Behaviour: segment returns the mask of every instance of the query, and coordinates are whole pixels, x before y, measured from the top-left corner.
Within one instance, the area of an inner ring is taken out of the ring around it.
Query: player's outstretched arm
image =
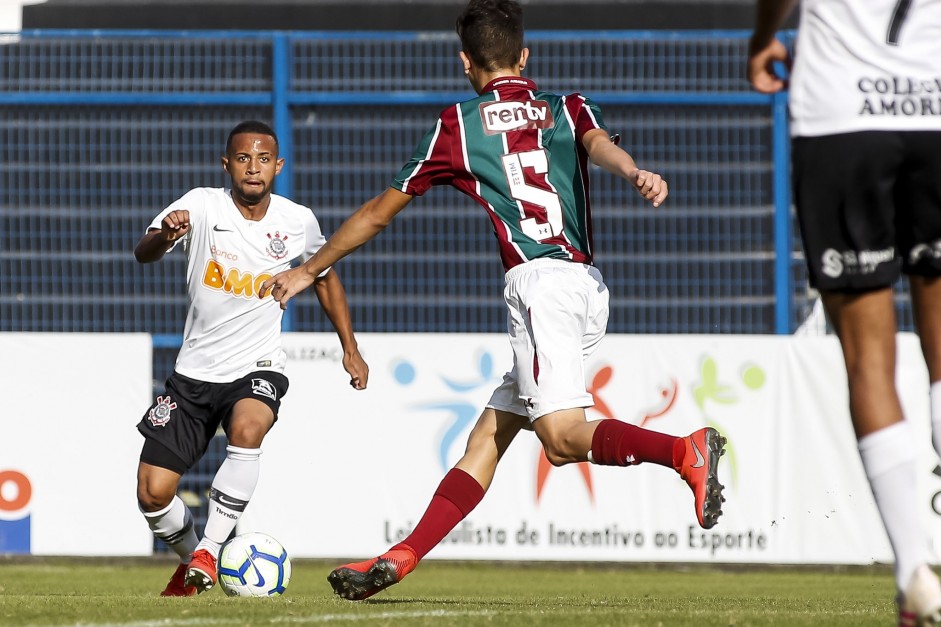
[[[174,210],[163,218],[160,229],[150,229],[139,241],[135,249],[135,257],[139,263],[151,263],[162,259],[174,242],[186,235],[190,228],[189,211],[185,210]]]
[[[668,195],[668,185],[659,174],[639,169],[631,156],[612,142],[607,132],[601,129],[593,129],[584,134],[583,144],[592,162],[611,173],[622,177],[629,181],[640,195],[657,207],[661,205]]]
[[[343,352],[343,367],[351,377],[350,385],[358,390],[366,389],[368,381],[368,366],[360,354],[353,330],[345,290],[335,268],[315,281],[314,288],[321,306],[334,327],[342,346]]]
[[[786,88],[786,81],[778,75],[774,68],[775,62],[781,62],[790,70],[791,60],[788,50],[781,41],[776,38],[775,34],[796,6],[798,0],[759,0],[756,9],[756,25],[749,42],[749,48],[747,68],[747,78],[754,88],[761,93],[776,93]]]
[[[284,310],[290,298],[311,286],[318,275],[344,257],[348,255],[381,232],[402,209],[414,198],[410,195],[391,188],[368,201],[349,217],[314,256],[298,267],[284,271],[265,281],[259,291],[259,297],[264,298],[270,293]]]

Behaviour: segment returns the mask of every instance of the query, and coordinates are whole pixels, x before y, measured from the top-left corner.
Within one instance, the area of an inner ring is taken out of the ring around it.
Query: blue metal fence
[[[472,95],[457,62],[458,43],[453,33],[26,31],[0,45],[0,136],[8,152],[0,214],[0,331],[144,331],[178,337],[185,312],[181,257],[172,256],[156,267],[136,265],[130,251],[154,213],[193,186],[227,184],[217,162],[227,130],[249,116],[273,122],[288,162],[276,190],[313,207],[328,233],[365,199],[384,188],[441,107]],[[644,206],[620,180],[600,173],[593,182],[598,260],[614,292],[611,332],[786,333],[794,328],[807,304],[793,247],[788,194],[784,99],[755,94],[744,80],[745,32],[676,32],[537,32],[527,35],[533,54],[527,71],[544,89],[585,92],[603,106],[608,124],[644,166],[663,172],[671,183],[672,199],[656,212]],[[452,190],[436,190],[404,213],[381,238],[337,267],[348,286],[355,326],[363,331],[502,331],[501,277],[491,234],[479,211]],[[329,326],[312,296],[304,295],[291,309],[285,326],[294,330],[327,330]]]

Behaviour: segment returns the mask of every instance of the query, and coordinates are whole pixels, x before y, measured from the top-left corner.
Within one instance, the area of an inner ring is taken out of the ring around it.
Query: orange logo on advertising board
[[[0,553],[30,554],[31,550],[31,516],[29,510],[29,506],[32,496],[32,486],[30,480],[24,473],[14,470],[0,470]]]
[[[5,512],[14,512],[22,509],[30,502],[32,491],[32,487],[28,478],[23,474],[17,471],[11,470],[0,471],[0,511]],[[8,486],[12,486],[12,491]]]

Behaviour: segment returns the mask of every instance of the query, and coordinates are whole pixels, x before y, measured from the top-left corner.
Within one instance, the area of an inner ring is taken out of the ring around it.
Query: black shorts
[[[252,398],[261,401],[271,408],[277,421],[281,399],[288,389],[288,379],[281,373],[270,371],[256,371],[230,383],[212,383],[195,380],[175,372],[166,380],[166,394],[157,397],[136,427],[147,438],[141,460],[182,474],[196,463],[205,452],[220,426],[227,432],[233,406],[241,399]]]
[[[890,286],[899,278],[900,272],[931,277],[941,276],[941,131],[869,131],[816,137],[798,137],[793,140],[793,174],[794,196],[812,286],[824,291],[864,291]]]

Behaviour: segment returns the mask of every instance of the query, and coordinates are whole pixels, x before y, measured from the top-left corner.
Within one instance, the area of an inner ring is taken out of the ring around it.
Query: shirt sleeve
[[[575,125],[575,134],[576,140],[580,145],[585,134],[589,131],[595,129],[600,129],[608,132],[602,117],[601,109],[598,105],[589,99],[576,93],[567,97],[566,102]]]
[[[452,156],[452,147],[456,139],[451,120],[456,114],[453,107],[443,112],[434,127],[427,132],[416,148],[410,160],[401,170],[391,185],[395,189],[414,196],[421,196],[433,186],[450,184],[455,177]]]
[[[184,250],[188,245],[191,235],[194,231],[194,225],[202,218],[205,213],[205,197],[201,189],[197,188],[189,191],[181,197],[172,203],[157,215],[148,226],[146,232],[148,232],[153,229],[160,230],[163,219],[171,212],[177,210],[186,210],[190,212],[190,229],[183,237],[175,241],[168,247],[167,252],[173,250],[179,242],[183,242]]]
[[[308,260],[325,244],[326,240],[318,220],[312,212],[308,211],[304,219],[305,241],[305,248],[300,257],[302,263]],[[318,277],[323,277],[330,271],[329,267],[318,275]]]

